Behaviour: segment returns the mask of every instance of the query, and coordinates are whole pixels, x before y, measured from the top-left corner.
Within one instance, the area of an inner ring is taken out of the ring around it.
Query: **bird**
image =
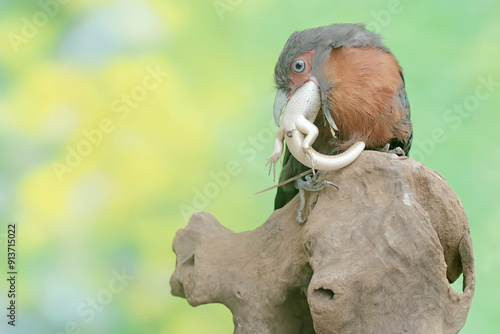
[[[312,81],[318,85],[321,98],[321,108],[314,122],[319,131],[318,136],[312,146],[317,151],[323,154],[332,155],[342,153],[357,141],[364,141],[367,150],[376,150],[408,156],[412,141],[413,133],[412,123],[410,119],[410,108],[402,69],[396,58],[383,43],[379,35],[366,29],[362,24],[342,23],[294,32],[287,41],[279,57],[274,70],[274,79],[277,91],[274,103],[274,117],[279,127],[280,114],[286,103],[295,92],[307,82]],[[286,147],[284,154],[279,182],[282,183],[310,169],[297,160]],[[278,186],[274,204],[275,210],[285,206],[298,192],[303,180]]]

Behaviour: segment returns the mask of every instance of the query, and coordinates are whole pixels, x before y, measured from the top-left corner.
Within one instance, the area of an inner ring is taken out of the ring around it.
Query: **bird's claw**
[[[338,189],[336,190],[339,190],[339,187],[335,184],[329,181],[328,181],[324,180],[326,181],[321,182],[325,184],[326,185],[324,186],[329,185],[333,186]]]
[[[318,184],[316,184],[318,177],[314,176],[312,178],[310,174],[305,177],[305,181],[300,179],[297,180],[297,188],[299,189],[299,193],[301,190],[314,191],[319,191],[326,187],[328,185],[334,186],[335,188],[339,189],[339,187],[333,183],[329,181],[325,180]],[[319,173],[315,175],[319,175]]]
[[[395,154],[402,157],[406,156],[405,152],[404,151],[401,147],[398,146],[391,150],[389,150],[390,146],[389,142],[388,144],[387,144],[383,147],[381,151],[386,153]]]
[[[296,186],[299,190],[299,205],[297,211],[297,216],[296,218],[299,223],[303,223],[307,220],[302,217],[302,215],[305,205],[305,191],[320,191],[328,185],[333,186],[339,190],[338,186],[331,182],[326,180],[322,181],[320,184],[316,184],[319,178],[323,171],[318,171],[318,173],[312,175],[305,175],[305,180],[299,179],[296,182]]]
[[[406,155],[402,148],[401,147],[397,147],[392,150],[389,150],[388,153],[392,153],[402,157],[406,156]]]

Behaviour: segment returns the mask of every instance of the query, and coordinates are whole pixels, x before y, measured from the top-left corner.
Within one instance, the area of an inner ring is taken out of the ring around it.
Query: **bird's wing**
[[[407,135],[397,146],[401,147],[407,156],[411,147],[413,134],[412,123],[410,118],[411,114],[410,110],[410,106],[405,87],[405,82],[404,77],[402,71],[400,71],[400,74],[402,82],[402,87],[398,95],[402,108],[401,112],[403,113],[403,123],[409,126],[410,130]]]
[[[285,181],[309,169],[309,168],[301,163],[293,157],[287,146],[283,158],[283,168],[280,175],[279,182]],[[295,186],[295,182],[291,182],[277,188],[277,193],[275,199],[275,210],[280,208],[287,204],[298,192]]]

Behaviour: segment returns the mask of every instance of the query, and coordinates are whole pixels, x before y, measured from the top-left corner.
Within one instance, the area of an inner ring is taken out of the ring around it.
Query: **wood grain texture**
[[[275,211],[264,224],[251,231],[236,234],[225,228],[209,213],[194,214],[187,227],[177,232],[173,245],[177,258],[177,265],[170,281],[173,294],[187,299],[192,306],[208,303],[223,303],[233,312],[234,333],[281,333],[285,334],[304,333],[457,333],[463,327],[471,304],[475,286],[474,260],[467,217],[458,198],[442,176],[412,159],[366,150],[354,163],[343,169],[326,173],[321,177],[337,184],[340,189],[328,187],[317,193],[308,193],[306,197],[306,224],[300,224],[295,220],[298,201],[297,196],[281,209]],[[450,285],[463,272],[464,293],[455,292]]]

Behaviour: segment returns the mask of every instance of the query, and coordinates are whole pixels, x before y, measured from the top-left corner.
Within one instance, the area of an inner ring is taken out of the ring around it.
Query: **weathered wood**
[[[187,299],[192,306],[208,303],[222,303],[232,310],[236,333],[322,333],[457,333],[464,325],[474,292],[474,262],[467,218],[458,198],[442,176],[410,158],[402,158],[384,153],[365,151],[352,165],[340,170],[327,173],[321,177],[338,185],[340,190],[328,187],[321,191],[307,194],[305,214],[307,222],[301,225],[296,221],[297,197],[280,210],[275,211],[265,223],[253,231],[236,234],[220,225],[214,217],[207,213],[194,214],[187,227],[176,232],[173,248],[177,256],[177,265],[170,282],[173,294]],[[449,283],[457,279],[463,270],[464,294],[456,292]]]

